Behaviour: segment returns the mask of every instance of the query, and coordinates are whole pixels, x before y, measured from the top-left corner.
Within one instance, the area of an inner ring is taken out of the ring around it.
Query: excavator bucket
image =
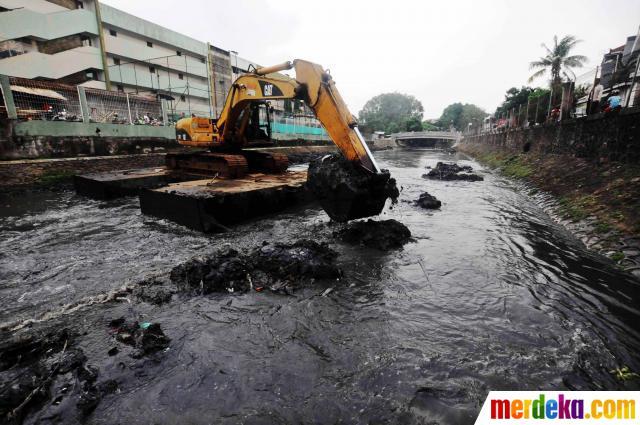
[[[386,169],[376,173],[372,173],[351,161],[347,160],[341,154],[327,156],[310,164],[308,172],[307,185],[331,219],[340,222],[377,215],[381,213],[389,197],[394,203],[399,195],[395,180]]]

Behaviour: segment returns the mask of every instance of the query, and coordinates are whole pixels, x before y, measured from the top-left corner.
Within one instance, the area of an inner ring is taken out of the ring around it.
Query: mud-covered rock
[[[423,192],[415,202],[415,204],[425,209],[437,209],[441,207],[441,201],[434,196],[427,192]]]
[[[204,293],[246,291],[253,287],[269,287],[278,283],[296,285],[308,279],[325,279],[340,277],[340,270],[334,263],[337,254],[326,245],[308,240],[301,240],[291,244],[265,244],[252,250],[245,255],[231,249],[223,249],[210,256],[192,259],[175,267],[170,274],[171,280],[182,290],[196,290]]]
[[[478,181],[482,181],[484,178],[472,172],[473,170],[471,166],[460,166],[454,163],[448,163],[438,162],[435,167],[426,174],[421,175],[424,178],[442,180],[455,180]]]
[[[356,165],[339,154],[326,156],[311,163],[309,167],[307,182],[308,187],[332,220],[343,222],[354,219],[377,215],[381,212],[388,198],[395,202],[400,194],[395,181],[386,169],[377,174],[373,174]]]
[[[350,244],[357,244],[376,249],[385,251],[400,248],[411,240],[411,232],[405,225],[393,219],[380,221],[375,221],[370,219],[366,221],[360,221],[351,223],[341,230],[334,233],[336,237]]]

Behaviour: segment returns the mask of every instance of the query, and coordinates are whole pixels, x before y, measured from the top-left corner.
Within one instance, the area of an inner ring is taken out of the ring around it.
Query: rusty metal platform
[[[237,179],[212,179],[196,180],[172,183],[160,188],[142,190],[140,194],[140,205],[143,213],[170,220],[196,230],[207,232],[215,232],[224,230],[226,226],[251,218],[279,211],[294,205],[311,199],[306,187],[307,171],[288,171],[281,174],[271,174],[253,173]]]
[[[74,176],[74,185],[75,189],[78,194],[96,199],[106,200],[126,196],[132,196],[137,195],[141,189],[155,188],[163,186],[172,181],[169,170],[164,167],[154,167],[150,168],[104,172]]]

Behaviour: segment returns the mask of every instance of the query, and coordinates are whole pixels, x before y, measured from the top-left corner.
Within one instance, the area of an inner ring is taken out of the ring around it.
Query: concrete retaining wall
[[[633,108],[617,114],[608,115],[602,114],[576,119],[564,121],[558,124],[549,124],[526,129],[521,129],[474,136],[465,136],[461,143],[468,144],[483,143],[516,153],[532,151],[545,154],[569,154],[592,160],[607,159],[613,161],[632,163],[640,163],[640,108]]]
[[[94,123],[74,123],[58,121],[35,121],[17,122],[13,120],[7,120],[0,124],[0,160],[6,160],[36,158],[57,158],[94,155],[140,154],[165,150],[169,148],[178,147],[175,137],[175,127],[132,125],[125,125]]]
[[[103,157],[27,160],[4,161],[0,162],[0,188],[5,187],[19,186],[36,184],[51,179],[70,177],[75,174],[79,174],[160,166],[164,165],[164,154],[145,154],[143,155],[123,155]]]

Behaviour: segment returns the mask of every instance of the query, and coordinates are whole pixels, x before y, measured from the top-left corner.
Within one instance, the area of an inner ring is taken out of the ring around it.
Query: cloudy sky
[[[274,64],[295,58],[309,59],[330,69],[338,87],[353,113],[357,113],[368,99],[380,93],[396,91],[416,96],[425,106],[425,118],[437,118],[447,104],[459,101],[478,105],[491,113],[499,103],[508,87],[525,85],[531,72],[527,64],[544,53],[541,43],[551,44],[554,35],[573,34],[583,41],[574,52],[589,57],[589,63],[578,75],[599,64],[603,53],[625,43],[627,37],[637,33],[640,22],[640,0],[538,0],[534,2],[517,0],[372,1],[326,0],[319,2],[294,0],[102,0],[102,2],[174,30],[225,49],[238,51],[240,56],[264,65]],[[536,84],[545,85],[545,79],[540,79]]]

